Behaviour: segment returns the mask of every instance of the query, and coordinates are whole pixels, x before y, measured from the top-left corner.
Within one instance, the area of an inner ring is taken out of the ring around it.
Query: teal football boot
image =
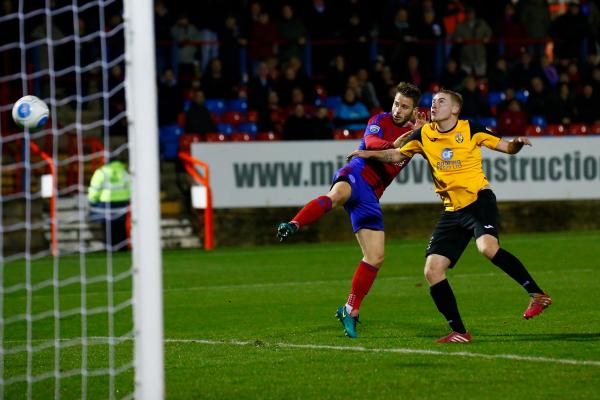
[[[358,317],[353,317],[348,314],[346,310],[344,305],[340,306],[335,313],[336,318],[340,321],[344,329],[345,335],[351,338],[357,338],[358,336],[356,329],[356,325],[359,321],[358,322]]]

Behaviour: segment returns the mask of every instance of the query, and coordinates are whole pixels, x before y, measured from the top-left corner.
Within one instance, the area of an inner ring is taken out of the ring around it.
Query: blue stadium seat
[[[237,130],[240,132],[249,133],[254,135],[258,132],[257,125],[256,123],[250,122],[244,122],[246,123],[241,123],[237,126]]]
[[[161,154],[165,160],[173,160],[178,157],[179,145],[179,138],[183,133],[183,129],[178,125],[174,124],[172,125],[164,125],[159,128],[159,139]]]
[[[207,109],[211,112],[213,112],[219,115],[223,113],[225,110],[225,101],[222,99],[206,99],[205,101],[205,105]]]
[[[227,111],[246,112],[248,109],[248,104],[246,100],[244,99],[233,99],[228,101],[227,100],[226,109]]]
[[[185,112],[189,111],[191,104],[192,103],[190,99],[185,99],[183,102],[183,111]]]
[[[478,121],[478,123],[487,127],[496,128],[497,126],[497,122],[496,118],[492,117],[479,117],[477,121]]]
[[[335,109],[341,104],[341,100],[342,101],[340,96],[328,96],[325,100],[325,104],[327,108],[331,109]]]
[[[506,96],[503,92],[497,91],[493,91],[488,93],[488,102],[491,108],[497,106],[500,102],[504,100]]]
[[[533,125],[541,126],[542,127],[546,127],[547,125],[547,121],[545,117],[540,115],[535,115],[531,117],[530,122]]]
[[[234,130],[232,125],[228,123],[217,123],[216,126],[218,132],[228,135],[229,135],[234,132],[232,131]]]
[[[433,92],[424,92],[422,95],[418,106],[421,107],[431,107],[432,101],[434,94]]]
[[[515,98],[523,103],[527,103],[529,95],[529,92],[526,90],[522,90],[515,92]]]

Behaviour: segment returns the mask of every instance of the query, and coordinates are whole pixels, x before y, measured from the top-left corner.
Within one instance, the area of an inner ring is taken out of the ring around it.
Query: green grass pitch
[[[542,287],[550,293],[555,303],[540,316],[526,322],[521,316],[529,300],[522,289],[476,252],[473,242],[449,277],[467,327],[475,337],[471,344],[436,345],[433,341],[448,332],[447,324],[435,308],[422,275],[426,240],[389,240],[386,246],[386,261],[370,293],[362,304],[358,340],[347,339],[334,315],[335,309],[345,302],[354,270],[361,256],[357,243],[315,244],[276,244],[264,247],[164,252],[165,371],[167,399],[589,399],[600,398],[600,291],[599,232],[565,232],[548,234],[504,235],[501,245],[519,257]],[[65,346],[58,358],[51,347],[33,353],[31,371],[35,376],[52,369],[57,360],[62,372],[76,371],[82,364],[81,346]],[[91,337],[107,337],[108,318],[101,308],[107,304],[107,283],[99,282],[86,286],[86,307],[99,311],[87,316],[86,334]],[[107,398],[111,387],[119,398],[131,392],[133,371],[128,370],[111,381],[105,376],[87,378],[87,398]],[[131,357],[132,342],[118,344],[112,354],[106,353],[106,345],[100,341],[87,347],[87,368],[106,368],[110,356],[116,365],[126,365]],[[114,315],[113,332],[121,335],[131,330],[130,281],[125,278],[113,284],[114,305],[122,304],[122,309]],[[3,326],[5,349],[23,346],[27,322],[14,321]],[[70,284],[61,289],[58,298],[63,312],[82,306],[81,284]],[[4,355],[4,379],[27,373],[27,352]],[[4,319],[26,311],[25,290],[3,294]],[[53,337],[56,328],[53,317],[32,321],[32,341],[34,345]],[[63,398],[81,398],[81,375],[61,378],[58,391]],[[38,315],[52,305],[54,295],[51,287],[35,291],[29,308]],[[81,315],[61,317],[60,332],[64,339],[82,336]],[[23,263],[5,264],[3,276],[5,288],[25,281]],[[101,255],[87,256],[85,271],[90,278],[106,273],[106,259]],[[31,281],[40,283],[52,276],[52,260],[32,263]],[[31,384],[33,398],[49,398],[56,389],[53,377]],[[81,271],[78,257],[65,257],[61,262],[61,279]],[[4,398],[25,398],[28,390],[23,382],[4,386]],[[128,270],[128,254],[116,254],[112,263],[115,273]]]

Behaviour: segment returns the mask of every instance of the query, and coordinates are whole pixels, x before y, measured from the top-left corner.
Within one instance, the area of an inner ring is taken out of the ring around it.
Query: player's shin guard
[[[543,294],[543,291],[537,284],[521,262],[513,255],[505,250],[500,248],[491,260],[493,264],[497,266],[518,283],[530,294]]]
[[[452,330],[459,333],[465,334],[466,330],[459,313],[456,300],[452,290],[447,279],[445,279],[430,287],[430,294],[435,304],[440,312],[446,319]]]
[[[361,260],[357,269],[353,277],[351,291],[348,298],[347,305],[351,310],[350,311],[359,309],[363,299],[368,293],[378,273],[379,269]]]
[[[325,196],[321,196],[306,204],[291,221],[291,222],[295,223],[300,227],[311,224],[315,222],[319,219],[327,212],[332,209],[332,201],[329,197]]]

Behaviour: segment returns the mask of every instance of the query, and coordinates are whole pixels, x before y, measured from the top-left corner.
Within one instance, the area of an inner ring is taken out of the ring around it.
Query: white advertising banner
[[[209,164],[214,208],[299,206],[328,191],[334,173],[345,164],[345,156],[358,146],[358,141],[301,141],[295,142],[269,142],[193,143],[192,156]],[[551,200],[600,199],[600,136],[567,138],[561,137],[532,137],[533,146],[524,148],[518,155],[511,156],[486,149],[482,149],[484,170],[500,201],[519,200]],[[381,200],[383,204],[440,202],[439,198],[434,192],[430,174],[426,161],[418,154],[387,189]]]

